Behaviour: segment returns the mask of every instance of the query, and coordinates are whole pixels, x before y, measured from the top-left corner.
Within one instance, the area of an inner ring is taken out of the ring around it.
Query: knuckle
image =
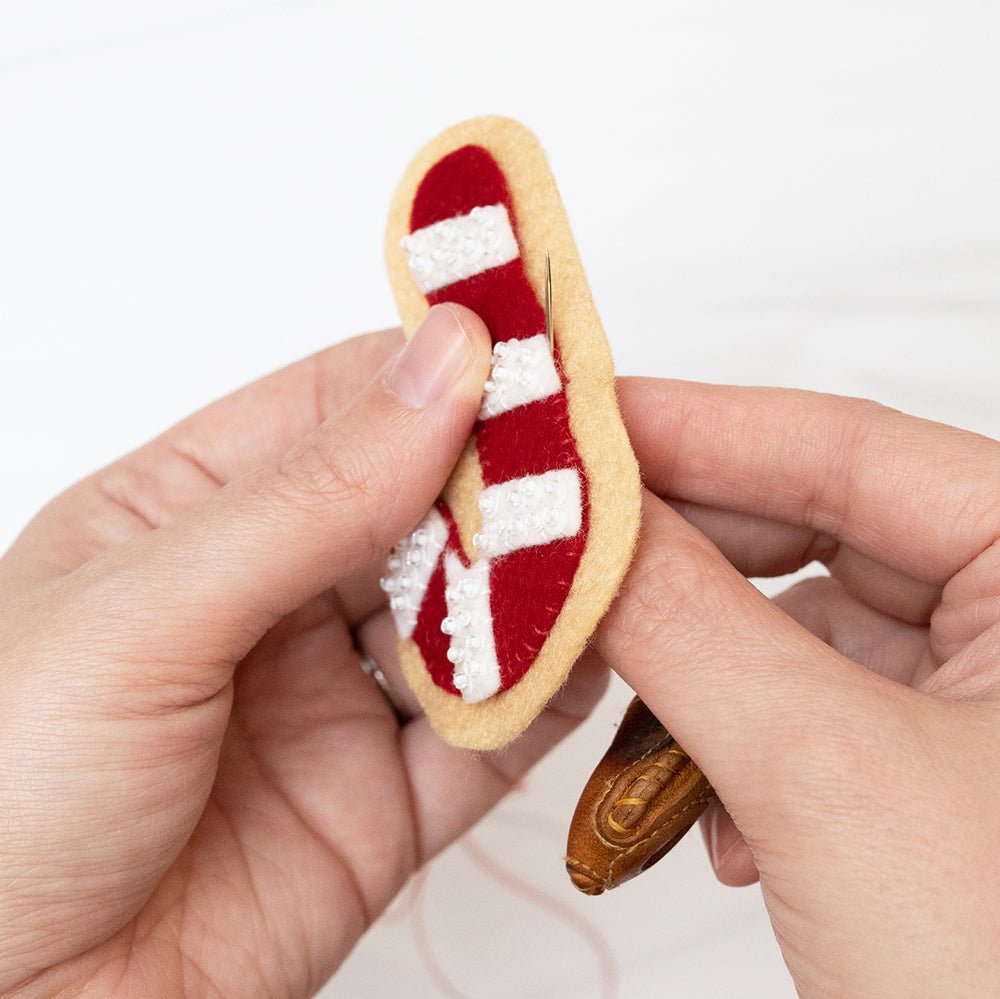
[[[275,482],[282,501],[305,513],[328,518],[332,507],[366,505],[377,485],[375,480],[377,466],[358,448],[331,448],[311,439],[284,460],[278,469]]]
[[[276,508],[279,516],[314,522],[317,531],[326,534],[334,530],[340,531],[342,540],[350,536],[359,555],[372,554],[396,540],[382,537],[394,521],[394,509],[398,501],[393,460],[385,441],[365,440],[363,445],[347,441],[336,447],[321,435],[305,442],[282,462],[272,480],[277,497]]]
[[[372,488],[372,465],[361,450],[353,448],[334,449],[322,446],[319,442],[311,441],[286,459],[279,468],[277,480],[284,499],[298,507],[308,510],[328,511],[331,505],[346,503],[353,505],[367,498]]]
[[[629,650],[629,654],[647,659],[661,657],[666,644],[703,645],[718,626],[717,616],[712,609],[725,569],[721,557],[706,539],[691,536],[672,544],[669,540],[642,549],[631,569],[613,612],[611,625],[616,641]]]

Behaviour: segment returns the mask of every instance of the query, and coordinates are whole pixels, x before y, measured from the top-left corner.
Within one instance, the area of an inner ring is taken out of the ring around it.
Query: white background
[[[837,3],[725,0],[553,4],[508,0],[502,3],[218,0],[5,0],[0,10],[0,535],[3,546],[49,496],[224,392],[337,339],[395,323],[395,310],[380,258],[387,201],[410,156],[438,131],[468,116],[497,112],[520,119],[540,136],[556,173],[620,370],[725,382],[783,384],[872,397],[900,408],[999,436],[1000,412],[994,394],[1000,351],[1000,7],[972,0],[841,0]],[[793,996],[756,889],[728,890],[715,885],[696,836],[643,879],[597,900],[575,895],[560,863],[566,825],[582,782],[607,742],[628,693],[617,687],[592,720],[473,835],[441,858],[366,938],[324,995],[334,996],[773,997]],[[509,872],[499,877],[476,860],[483,850]]]

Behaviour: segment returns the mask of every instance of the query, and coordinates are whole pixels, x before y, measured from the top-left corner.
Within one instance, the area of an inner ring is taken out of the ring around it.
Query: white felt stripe
[[[400,637],[407,638],[411,636],[416,626],[419,611],[438,560],[448,541],[448,528],[444,519],[437,509],[432,509],[413,533],[397,545],[389,560],[389,575],[381,581],[382,587],[389,597],[390,608]]]
[[[558,469],[538,475],[514,479],[484,489],[479,498],[479,505],[482,515],[482,528],[472,541],[479,553],[488,558],[496,558],[528,547],[547,544],[556,540],[575,536],[582,527],[582,493],[579,473],[574,469]]]
[[[528,339],[504,341],[494,345],[491,375],[485,384],[483,398],[479,415],[480,419],[487,419],[559,393],[562,387],[545,334],[541,333]]]
[[[502,204],[475,207],[469,214],[445,219],[403,237],[401,244],[407,255],[410,270],[421,292],[427,294],[514,260],[519,256],[519,248],[511,226],[506,207]]]
[[[482,559],[467,569],[454,552],[448,552],[445,557],[446,589],[445,593],[448,615],[441,624],[442,631],[450,637],[448,657],[453,665],[453,681],[465,702],[474,703],[490,697],[500,689],[500,671],[493,634],[493,624],[490,605],[489,560]]]

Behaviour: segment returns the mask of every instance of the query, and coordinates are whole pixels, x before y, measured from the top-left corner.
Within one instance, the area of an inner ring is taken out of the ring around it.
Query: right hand
[[[620,398],[647,487],[639,552],[620,596],[598,634],[595,646],[703,768],[723,802],[704,821],[713,865],[723,883],[748,884],[759,878],[773,928],[801,996],[983,996],[1000,994],[1000,626],[1000,443],[859,401],[783,390],[714,387],[650,380],[623,380]],[[815,559],[825,564],[830,576],[802,581],[771,602],[744,577],[788,574]]]

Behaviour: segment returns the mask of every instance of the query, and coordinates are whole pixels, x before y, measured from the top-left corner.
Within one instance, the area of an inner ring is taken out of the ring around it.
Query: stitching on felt
[[[493,616],[490,609],[491,567],[497,561],[513,553],[578,536],[583,525],[582,484],[577,469],[553,469],[542,474],[512,479],[484,489],[478,498],[483,517],[482,530],[471,539],[481,558],[469,566],[449,541],[444,519],[436,507],[409,538],[400,543],[390,558],[388,575],[380,582],[389,597],[398,632],[404,637],[412,635],[434,570],[443,558],[445,567],[447,615],[438,625],[449,640],[447,658],[454,668],[452,680],[465,703],[475,703],[495,694],[501,688],[501,672],[497,656]]]
[[[453,682],[464,700],[472,702],[482,700],[496,693],[501,684],[500,667],[497,658],[490,605],[490,560],[480,560],[466,568],[455,552],[446,551],[444,555],[446,587],[445,592],[447,615],[440,623],[440,630],[449,637],[448,660],[453,666]]]
[[[575,440],[556,441],[544,454],[544,472],[527,475],[507,468],[509,476],[486,487],[479,495],[482,528],[471,540],[478,557],[470,570],[463,552],[457,553],[468,571],[457,574],[445,597],[447,616],[438,624],[448,639],[446,655],[452,666],[451,685],[467,705],[481,702],[520,679],[536,659],[538,649],[505,646],[496,631],[491,565],[500,565],[505,556],[580,536],[586,525],[585,500],[587,488],[582,478]],[[426,295],[466,283],[482,290],[484,282],[503,285],[505,264],[516,266],[523,279],[523,263],[511,213],[503,201],[477,205],[467,213],[452,215],[416,228],[400,240],[412,278]],[[486,384],[480,411],[481,422],[541,403],[532,413],[544,424],[550,415],[544,401],[565,395],[563,380],[544,333],[523,337],[512,328],[495,346],[490,378]],[[497,450],[497,436],[482,434],[477,441],[478,458],[485,472],[489,452]],[[572,585],[573,576],[556,580],[563,598],[557,607],[544,610],[557,616]],[[466,600],[460,590],[474,570],[478,591]],[[439,556],[454,576],[449,542]],[[510,426],[498,421],[497,432],[518,431],[519,421]],[[550,630],[534,626],[533,631],[544,645]],[[382,588],[399,586],[391,571]],[[538,308],[534,289],[527,287],[531,304]],[[527,298],[514,308],[515,314],[529,302]],[[504,683],[504,676],[513,669],[516,675]],[[482,153],[498,172],[490,154]]]
[[[473,545],[482,556],[499,557],[528,548],[576,536],[582,525],[582,489],[577,469],[552,469],[542,474],[508,480],[483,490],[478,500],[483,522],[481,531],[473,537]]]
[[[405,329],[414,331],[430,305],[449,299],[477,310],[497,341],[535,336],[542,328],[539,246],[553,248],[559,277],[571,291],[557,309],[555,364],[566,380],[565,392],[531,410],[531,423],[515,413],[515,420],[483,421],[477,431],[489,432],[491,444],[463,454],[463,463],[476,468],[485,485],[558,465],[574,465],[583,473],[589,500],[591,474],[598,473],[599,506],[583,511],[587,528],[597,525],[596,544],[583,545],[584,535],[552,547],[553,562],[546,572],[547,551],[503,560],[497,567],[496,587],[509,596],[497,610],[497,646],[504,672],[504,691],[482,704],[466,704],[452,685],[447,641],[435,626],[444,616],[443,585],[422,614],[415,639],[400,643],[403,671],[441,736],[454,744],[476,749],[494,748],[511,740],[540,709],[576,659],[586,636],[625,570],[638,526],[639,475],[615,406],[611,358],[556,187],[539,143],[524,127],[502,118],[483,118],[454,127],[427,144],[407,168],[392,203],[386,235],[386,260]],[[523,258],[425,297],[417,287],[399,240],[406,234],[485,204],[506,205]],[[479,528],[473,475],[462,475],[463,550],[473,553],[472,536]],[[545,464],[536,463],[533,443],[542,425],[554,431],[544,446]],[[483,472],[478,459],[499,450],[498,465]],[[522,612],[525,598],[538,614]],[[573,614],[556,618],[564,603]],[[574,332],[564,343],[559,339],[563,329]],[[531,584],[525,591],[518,583],[522,577]]]
[[[448,528],[443,516],[436,507],[431,509],[411,535],[398,544],[388,560],[388,573],[381,583],[382,588],[389,597],[389,604],[398,634],[402,637],[410,637],[415,629],[420,609],[433,573],[448,542]]]

